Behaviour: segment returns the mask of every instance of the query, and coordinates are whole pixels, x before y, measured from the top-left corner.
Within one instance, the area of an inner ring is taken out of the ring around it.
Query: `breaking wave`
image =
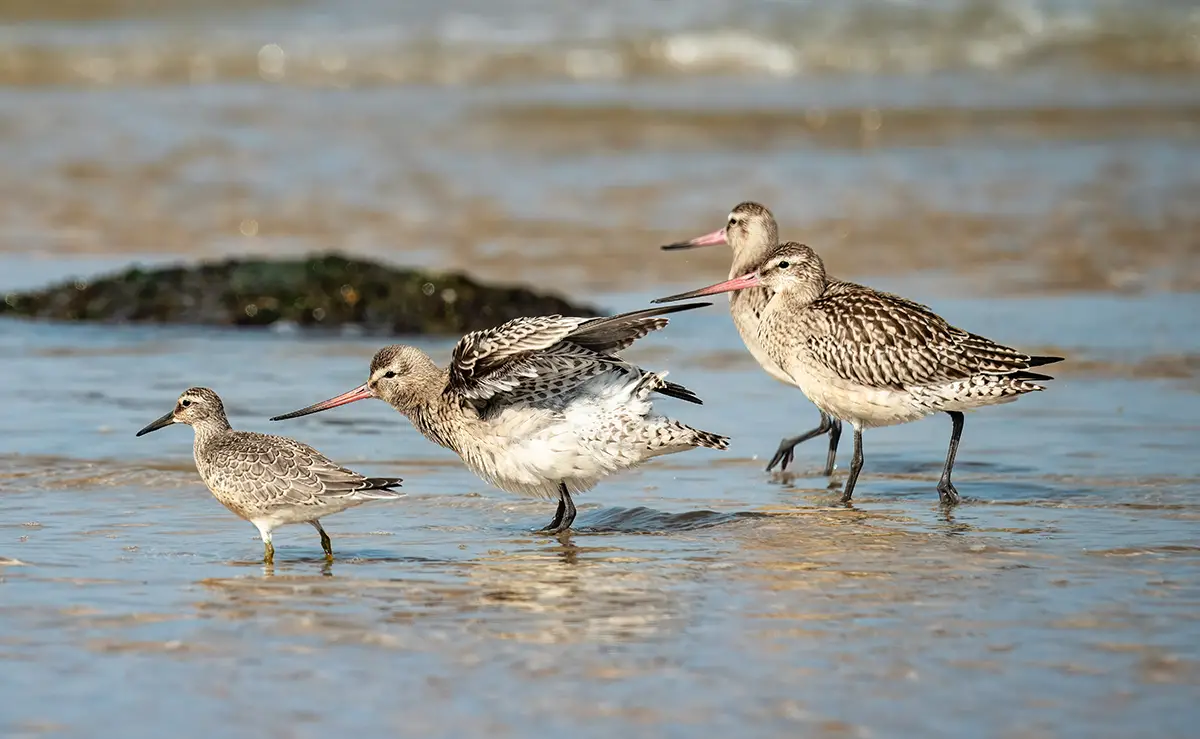
[[[779,10],[772,4],[719,22],[697,21],[667,30],[639,29],[635,23],[610,23],[611,29],[581,29],[561,14],[515,13],[502,30],[468,14],[448,13],[423,23],[395,22],[369,24],[362,18],[281,31],[262,21],[222,27],[212,20],[198,26],[158,19],[68,26],[51,24],[10,26],[0,31],[0,85],[122,85],[197,84],[259,80],[282,84],[347,87],[402,84],[467,85],[702,76],[796,77],[834,73],[928,74],[958,70],[999,71],[1034,68],[1136,74],[1188,74],[1200,70],[1200,10],[1190,3],[1127,0],[1085,5],[1044,0],[1008,3],[811,3]]]

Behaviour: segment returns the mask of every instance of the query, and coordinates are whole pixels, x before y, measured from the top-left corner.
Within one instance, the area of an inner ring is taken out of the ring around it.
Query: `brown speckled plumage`
[[[722,229],[689,241],[666,245],[663,249],[674,250],[724,243],[733,251],[729,279],[757,269],[778,245],[778,225],[771,211],[759,203],[747,201],[738,204],[730,212]],[[729,293],[731,318],[745,345],[759,365],[772,377],[786,384],[794,384],[785,372],[764,349],[759,340],[759,327],[761,316],[773,294],[769,288],[753,287]],[[809,431],[782,439],[767,466],[768,472],[777,466],[785,471],[794,457],[795,446],[807,440],[829,433],[830,439],[824,474],[832,475],[841,431],[841,423],[822,412],[818,426]]]
[[[454,348],[449,368],[438,368],[428,356],[414,347],[399,345],[382,348],[373,358],[368,383],[349,393],[277,418],[296,417],[367,397],[381,398],[405,415],[426,438],[457,453],[473,472],[497,487],[513,493],[560,499],[558,513],[546,531],[557,534],[569,528],[575,512],[571,494],[586,491],[607,475],[636,466],[653,457],[700,447],[726,449],[727,438],[687,426],[653,411],[653,392],[697,403],[699,399],[686,388],[664,381],[664,373],[650,372],[622,359],[616,354],[640,338],[667,325],[665,314],[705,306],[701,303],[640,311],[607,318],[587,319],[550,316],[523,318],[464,336]]]
[[[774,292],[760,319],[758,340],[764,351],[826,415],[854,424],[856,449],[844,497],[849,502],[862,463],[861,438],[862,429],[910,422],[939,411],[949,413],[953,422],[952,440],[939,489],[943,502],[956,503],[959,497],[950,480],[965,410],[1012,401],[1024,394],[1044,389],[1038,382],[1053,379],[1030,370],[1062,359],[1058,357],[1033,356],[951,325],[924,305],[858,284],[828,278],[821,258],[809,247],[791,241],[774,249],[752,273],[716,287],[673,296],[662,301],[690,298],[731,289],[764,286]]]
[[[939,385],[978,376],[1018,377],[1031,367],[1032,356],[951,325],[927,307],[896,295],[873,290],[857,284],[837,281],[828,283],[822,296],[811,303],[793,322],[801,325],[807,347],[813,358],[841,377],[866,387],[899,390]]]

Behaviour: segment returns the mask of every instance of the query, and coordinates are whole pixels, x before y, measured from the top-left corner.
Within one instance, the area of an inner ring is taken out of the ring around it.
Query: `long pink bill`
[[[725,229],[723,228],[708,234],[694,238],[688,241],[674,243],[662,246],[661,249],[666,250],[678,250],[687,249],[704,246],[724,244],[728,243],[727,241]]]
[[[270,421],[276,421],[290,419],[315,413],[357,401],[376,397],[366,383],[352,390],[332,398],[289,413],[270,418]]]
[[[745,275],[703,288],[650,301],[655,304],[660,303],[673,302],[686,299],[728,292],[759,286],[761,284],[757,273],[752,272]]]

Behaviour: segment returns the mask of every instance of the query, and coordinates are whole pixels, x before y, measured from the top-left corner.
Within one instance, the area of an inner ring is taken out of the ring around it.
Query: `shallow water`
[[[0,2],[0,6],[0,293],[147,262],[336,249],[562,290],[617,311],[725,275],[727,250],[663,253],[655,245],[712,231],[736,201],[758,198],[776,209],[784,236],[812,243],[834,272],[920,299],[968,329],[1026,348],[1069,356],[1048,391],[969,416],[955,476],[966,503],[944,513],[934,491],[949,431],[944,418],[866,434],[866,467],[852,509],[836,505],[852,442],[847,433],[833,483],[819,476],[824,442],[809,442],[786,478],[762,472],[779,439],[815,426],[818,414],[798,393],[768,380],[744,351],[722,306],[680,316],[628,355],[700,393],[704,407],[663,401],[674,416],[734,438],[730,449],[665,457],[579,497],[578,531],[565,543],[534,535],[554,506],[491,490],[383,405],[364,403],[278,425],[265,419],[358,385],[381,338],[354,334],[0,323],[0,736],[440,736],[1191,737],[1200,718],[1200,522],[1200,342],[1193,317],[1200,313],[1200,17],[1191,3],[1165,0],[978,2],[594,2],[586,8],[528,0],[240,2]],[[221,393],[236,427],[294,435],[362,472],[403,476],[408,496],[325,519],[338,559],[328,566],[307,526],[278,530],[276,565],[264,569],[256,531],[221,508],[197,480],[187,428],[132,435],[197,383]],[[450,339],[417,342],[444,361]]]
[[[956,479],[967,502],[951,513],[940,512],[934,489],[949,425],[937,420],[866,434],[867,466],[853,507],[845,510],[817,472],[824,456],[819,442],[801,449],[794,477],[771,479],[761,468],[779,437],[815,422],[813,408],[745,361],[726,315],[716,309],[678,317],[632,357],[665,368],[709,401],[701,408],[671,402],[675,415],[735,438],[728,453],[703,450],[662,459],[581,497],[578,530],[565,544],[527,533],[550,517],[552,506],[491,490],[380,403],[363,403],[288,424],[264,419],[360,383],[377,339],[128,327],[116,328],[0,324],[0,355],[4,356],[0,547],[0,652],[7,663],[3,713],[8,733],[84,735],[99,722],[144,737],[184,724],[206,734],[314,736],[358,731],[404,735],[699,735],[1050,736],[1189,735],[1200,674],[1200,547],[1195,546],[1200,478],[1194,459],[1200,403],[1194,380],[1063,371],[1050,391],[969,416]],[[190,431],[180,426],[136,440],[132,435],[193,383],[222,392],[236,427],[292,434],[359,470],[405,477],[407,498],[367,506],[325,520],[338,558],[328,566],[307,526],[280,529],[275,567],[263,567],[257,532],[222,509],[199,483],[190,459]],[[1165,345],[1194,352],[1195,299],[1090,297],[1031,300],[944,299],[934,306],[985,334],[1027,337],[1033,346],[1070,334],[1066,352],[1116,366],[1127,354],[1152,355]],[[614,310],[645,304],[640,294],[605,298]],[[444,358],[448,341],[422,344]]]
[[[651,9],[619,0],[593,3],[586,12],[525,0],[421,2],[195,3],[187,0],[36,3],[14,0],[0,11],[0,142],[7,166],[0,170],[0,252],[203,256],[343,249],[410,262],[451,266],[494,279],[547,282],[588,291],[622,291],[719,273],[727,257],[717,249],[682,259],[647,248],[714,229],[732,205],[749,197],[773,204],[787,233],[821,245],[836,274],[872,275],[953,269],[987,289],[1196,289],[1200,284],[1196,199],[1200,191],[1200,17],[1190,3],[1171,0],[1036,0],[1008,5],[952,0],[933,2],[659,2]]]

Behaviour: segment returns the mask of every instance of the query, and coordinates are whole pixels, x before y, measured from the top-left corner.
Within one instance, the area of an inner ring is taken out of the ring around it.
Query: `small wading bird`
[[[201,477],[216,499],[232,512],[256,526],[264,544],[264,560],[273,563],[272,530],[283,525],[307,522],[318,531],[326,558],[333,559],[331,542],[318,519],[370,501],[403,497],[403,493],[391,490],[401,484],[400,478],[369,478],[335,464],[311,447],[289,438],[231,429],[220,397],[209,388],[195,387],[187,390],[179,398],[173,410],[139,430],[138,437],[176,423],[191,425],[194,431],[194,459]]]
[[[405,415],[427,439],[457,453],[469,469],[487,482],[515,494],[559,499],[556,515],[542,533],[559,534],[570,529],[577,512],[571,495],[587,491],[607,475],[639,465],[652,457],[703,447],[726,449],[728,438],[692,428],[653,411],[653,393],[697,403],[701,402],[689,389],[665,381],[665,372],[649,372],[616,355],[647,334],[667,326],[666,314],[711,305],[702,303],[638,311],[612,317],[590,319],[556,316],[518,318],[495,328],[466,334],[455,346],[449,368],[439,368],[425,353],[411,346],[395,345],[380,349],[371,362],[368,382],[346,393],[271,420],[294,418],[367,398],[380,398]]]
[[[1045,389],[1036,382],[1054,379],[1028,370],[1063,360],[1059,357],[1029,355],[950,325],[926,306],[864,286],[828,278],[820,257],[811,248],[791,241],[776,248],[755,269],[726,282],[653,301],[660,303],[764,286],[774,293],[762,312],[757,340],[769,356],[823,413],[854,425],[854,452],[842,500],[849,503],[863,463],[862,430],[910,422],[937,412],[946,412],[952,420],[952,434],[938,490],[942,503],[955,505],[961,499],[950,478],[964,423],[963,412],[979,407],[1009,402],[1024,394]]]
[[[680,250],[725,243],[731,247],[733,259],[729,279],[754,271],[778,245],[778,228],[774,216],[766,207],[754,202],[742,202],[730,212],[726,225],[711,233],[685,241],[662,246],[662,250]],[[794,384],[789,376],[769,355],[759,341],[759,325],[762,313],[772,294],[767,287],[752,287],[730,293],[730,311],[734,324],[751,355],[768,374],[786,384]],[[829,446],[823,475],[832,475],[843,424],[821,410],[820,421],[817,427],[799,435],[783,439],[767,465],[768,473],[777,465],[785,471],[793,459],[796,445],[829,433]]]

